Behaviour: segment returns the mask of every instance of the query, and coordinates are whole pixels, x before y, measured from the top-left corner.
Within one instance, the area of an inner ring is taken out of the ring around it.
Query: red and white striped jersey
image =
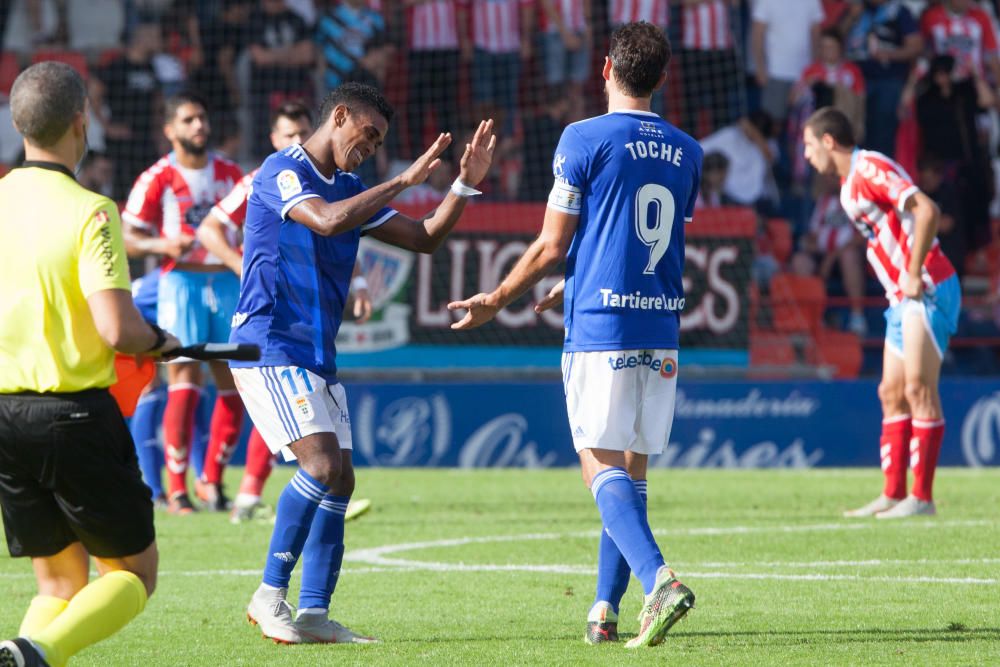
[[[247,200],[251,192],[252,180],[260,169],[257,168],[243,176],[226,196],[210,209],[213,215],[228,226],[234,232],[239,232],[242,228],[245,221],[246,214]]]
[[[242,172],[236,164],[216,154],[211,154],[208,165],[201,169],[188,169],[177,164],[176,155],[172,152],[160,159],[138,177],[130,193],[122,218],[125,223],[166,238],[174,238],[184,234],[194,235],[195,230],[214,205],[229,193],[242,176]],[[219,260],[196,243],[184,256],[177,260],[165,258],[163,268],[169,271],[177,262],[201,264],[220,264]]]
[[[434,50],[455,50],[459,48],[459,43],[456,6],[456,0],[432,0],[413,6],[409,11],[408,18],[411,49],[423,51]]]
[[[587,28],[587,23],[583,8],[584,4],[578,0],[552,0],[556,12],[560,17],[566,29],[571,32],[576,33],[582,32]],[[548,32],[557,32],[557,27],[554,22],[550,22],[547,14],[539,2],[539,26],[541,31]]]
[[[683,48],[693,50],[723,50],[730,49],[734,46],[730,16],[730,4],[728,0],[704,0],[696,5],[685,5],[682,10]]]
[[[609,24],[614,27],[633,22],[645,21],[661,27],[667,27],[669,20],[669,0],[611,0],[609,8]]]
[[[971,7],[962,15],[951,13],[942,4],[927,10],[921,19],[921,31],[932,53],[939,55],[952,55],[955,59],[954,79],[966,79],[974,73],[982,74],[984,60],[988,57],[996,57],[998,45],[995,32],[988,16],[983,10],[977,7]]]
[[[817,249],[820,253],[827,254],[835,252],[849,243],[856,236],[851,221],[840,202],[839,197],[832,195],[822,195],[817,201],[810,222],[810,231],[815,237]]]
[[[907,274],[914,231],[914,216],[904,209],[907,200],[919,190],[911,178],[900,165],[881,153],[856,149],[853,156],[851,170],[841,186],[840,201],[848,215],[868,242],[867,253],[868,261],[885,289],[890,303],[894,305],[902,300],[901,280]],[[937,285],[955,274],[955,269],[940,249],[936,237],[923,263],[922,277],[926,292],[933,293]]]
[[[523,8],[532,8],[535,0],[476,0],[470,4],[470,0],[461,0],[473,6],[473,42],[476,48],[492,53],[509,53],[519,51],[521,47],[520,15]]]
[[[831,65],[821,62],[815,62],[811,64],[804,70],[800,81],[807,86],[817,82],[822,82],[832,86],[842,86],[850,89],[858,95],[864,94],[866,89],[863,73],[853,62],[845,61],[836,65]]]

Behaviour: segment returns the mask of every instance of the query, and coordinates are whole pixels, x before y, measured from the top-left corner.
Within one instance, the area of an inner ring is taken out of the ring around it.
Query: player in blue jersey
[[[253,595],[246,612],[267,638],[286,643],[372,642],[328,618],[328,609],[344,554],[344,513],[356,483],[351,458],[350,421],[344,389],[338,382],[335,344],[362,233],[414,252],[433,252],[456,224],[467,201],[490,168],[496,143],[492,121],[483,121],[462,155],[459,177],[437,209],[423,220],[413,220],[386,206],[405,189],[422,183],[440,164],[438,157],[451,142],[450,134],[441,134],[431,147],[402,174],[368,190],[352,172],[382,144],[394,111],[374,87],[349,82],[332,91],[323,102],[318,129],[303,144],[295,144],[266,158],[253,182],[244,228],[244,253],[241,292],[233,321],[232,342],[258,344],[263,354],[258,362],[232,362],[233,375],[251,418],[270,449],[298,460],[299,469],[281,494],[261,585]],[[301,555],[304,561],[297,617],[285,599],[291,573]]]
[[[450,309],[468,311],[452,328],[465,329],[481,326],[565,260],[564,304],[566,333],[562,366],[571,434],[581,461],[583,477],[597,504],[604,527],[599,545],[597,595],[588,619],[587,642],[617,641],[618,607],[633,571],[641,582],[646,596],[637,636],[626,644],[630,647],[659,645],[670,627],[693,606],[694,595],[666,565],[648,524],[645,508],[647,456],[663,451],[672,425],[678,366],[679,318],[683,305],[684,222],[691,222],[699,185],[703,153],[697,142],[650,111],[650,95],[664,83],[671,48],[661,29],[644,22],[623,25],[613,33],[603,69],[609,113],[569,125],[563,133],[553,161],[554,182],[540,235],[494,292],[449,304]],[[559,286],[536,309],[550,307],[560,301]]]

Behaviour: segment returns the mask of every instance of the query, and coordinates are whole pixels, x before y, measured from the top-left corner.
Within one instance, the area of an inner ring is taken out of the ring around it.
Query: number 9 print
[[[650,183],[643,186],[637,191],[635,201],[635,227],[638,238],[645,246],[651,246],[650,255],[644,274],[651,275],[655,273],[656,266],[669,248],[676,209],[674,197],[667,188],[659,184]]]

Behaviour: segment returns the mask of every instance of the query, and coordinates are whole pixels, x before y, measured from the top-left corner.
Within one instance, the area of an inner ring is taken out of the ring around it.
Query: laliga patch
[[[303,188],[296,173],[291,170],[283,170],[276,176],[276,182],[282,201],[286,201],[293,196],[302,192]]]
[[[307,398],[302,396],[299,396],[294,399],[296,409],[303,418],[310,421],[313,418],[314,414],[313,410]]]

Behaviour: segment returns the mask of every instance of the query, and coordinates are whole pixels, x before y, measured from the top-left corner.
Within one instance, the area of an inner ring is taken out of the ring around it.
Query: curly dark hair
[[[320,125],[326,122],[335,107],[341,104],[352,106],[360,106],[365,107],[381,115],[387,122],[391,122],[395,113],[392,107],[377,88],[371,85],[354,82],[348,82],[338,86],[325,97],[320,108]]]
[[[611,61],[615,79],[623,93],[630,97],[649,97],[658,83],[670,60],[672,54],[670,43],[663,30],[645,21],[623,24],[613,32],[610,39],[609,57]]]

